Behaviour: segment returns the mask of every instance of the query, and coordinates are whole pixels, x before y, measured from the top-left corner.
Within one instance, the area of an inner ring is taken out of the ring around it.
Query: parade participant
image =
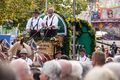
[[[58,25],[58,18],[54,13],[54,9],[51,5],[50,7],[48,7],[47,15],[45,16],[43,20],[43,24],[42,24],[45,29],[44,34],[46,37],[55,37],[53,36],[57,35]]]
[[[20,52],[20,58],[24,59],[26,61],[28,65],[32,65],[32,61],[29,57],[28,59],[28,53],[26,49],[24,47]]]
[[[79,59],[78,57],[79,62],[84,62],[88,64],[91,64],[91,61],[90,60],[86,55],[85,49],[80,49],[80,54]]]
[[[39,13],[37,9],[35,9],[35,11],[33,13],[33,17],[30,18],[27,23],[26,28],[27,32],[31,33],[30,34],[30,38],[31,37],[35,38],[40,37],[40,30],[42,27],[41,23],[42,25],[42,20],[39,16]]]
[[[2,53],[7,52],[8,49],[7,48],[4,44],[5,44],[4,40],[0,40],[0,52],[4,52]]]
[[[25,43],[24,44],[24,39],[22,38],[21,40],[16,42],[16,44],[15,42],[11,48],[10,46],[10,50],[9,48],[8,52],[10,60],[13,56],[17,56],[19,59],[20,55],[19,54],[22,49],[25,48],[28,52],[30,56],[32,52],[32,51],[30,46]]]

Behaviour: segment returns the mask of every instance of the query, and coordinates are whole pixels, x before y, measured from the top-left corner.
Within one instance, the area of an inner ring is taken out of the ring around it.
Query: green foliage
[[[36,8],[41,12],[45,11],[45,1],[47,0],[0,0],[0,25],[3,24],[4,21],[6,21],[6,19],[14,20],[14,26],[17,26],[18,22],[20,24],[20,28],[22,31],[25,27],[27,20],[28,19],[31,17],[31,12]],[[72,16],[73,12],[72,8],[73,6],[71,1],[69,0],[48,0],[48,4],[54,5],[55,8],[57,12],[58,12],[62,15],[66,17]],[[87,5],[87,1],[83,0],[76,0],[76,6],[77,4],[76,10],[76,14],[78,14],[82,11],[86,9]]]
[[[71,47],[72,37],[71,39],[72,34],[70,28],[70,26],[68,26],[67,29],[67,36],[64,37],[64,40],[62,49],[63,53],[64,53],[68,56],[72,55],[71,54],[71,49],[72,51]]]
[[[6,19],[9,19],[14,21],[14,22],[13,26],[17,26],[19,23],[20,27],[19,26],[20,30],[24,30],[27,20],[31,17],[32,14],[31,14],[34,9],[36,8],[41,12],[45,11],[45,1],[47,0],[0,0],[0,25],[2,25],[5,20],[6,22]],[[73,5],[71,1],[72,0],[48,0],[48,5],[50,4],[54,6],[56,11],[57,12],[64,16],[65,17],[72,17],[73,15]],[[72,38],[71,40],[72,33],[70,27],[70,25],[68,25],[67,28],[68,28],[67,32],[67,36],[65,36],[65,40],[63,44],[65,53],[69,55],[71,53],[70,49],[71,51],[71,42]],[[76,14],[80,14],[81,11],[86,10],[87,5],[87,1],[85,0],[76,0]]]
[[[89,37],[90,36],[92,40],[91,41],[91,52],[94,52],[95,51],[96,41],[95,34],[95,30],[94,30],[92,25],[89,24],[86,20],[82,20],[78,18],[76,18],[76,37],[79,39],[83,33],[84,33],[82,29],[84,28],[82,27],[86,27],[87,29],[87,33],[89,33]],[[67,18],[66,21],[72,25],[74,24],[74,19],[72,18]],[[92,53],[91,53],[87,56],[91,56]],[[76,42],[79,42],[77,40],[76,38]]]

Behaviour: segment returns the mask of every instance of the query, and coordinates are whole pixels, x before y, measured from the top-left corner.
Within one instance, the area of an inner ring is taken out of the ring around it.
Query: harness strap
[[[50,25],[48,25],[48,16],[46,19],[46,25],[48,26],[52,26],[54,17],[55,17],[55,14],[52,18]]]
[[[38,25],[40,18],[40,16],[35,26],[33,26],[33,17],[31,21],[31,25],[30,29],[32,30],[34,30],[37,25],[37,29],[38,29]],[[33,29],[31,29],[31,28],[32,28]]]

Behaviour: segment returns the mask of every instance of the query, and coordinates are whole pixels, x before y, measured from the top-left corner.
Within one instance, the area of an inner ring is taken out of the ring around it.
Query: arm
[[[56,29],[58,29],[58,17],[56,15],[53,20],[53,22],[52,27]]]
[[[43,19],[42,23],[42,27],[46,27],[46,20],[47,16],[46,15]]]
[[[39,20],[38,26],[38,30],[39,30],[43,27],[42,23],[43,25],[43,21],[41,17]]]
[[[31,23],[31,19],[33,18],[30,18],[27,23],[26,26],[26,30],[29,31],[30,29]]]

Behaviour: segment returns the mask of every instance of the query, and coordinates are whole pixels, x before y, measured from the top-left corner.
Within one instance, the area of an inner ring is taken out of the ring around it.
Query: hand
[[[38,33],[40,30],[37,30]]]
[[[54,26],[50,27],[53,29],[56,27]]]
[[[44,23],[41,24],[44,28],[45,24]]]
[[[30,32],[30,29],[25,30],[28,32]]]

